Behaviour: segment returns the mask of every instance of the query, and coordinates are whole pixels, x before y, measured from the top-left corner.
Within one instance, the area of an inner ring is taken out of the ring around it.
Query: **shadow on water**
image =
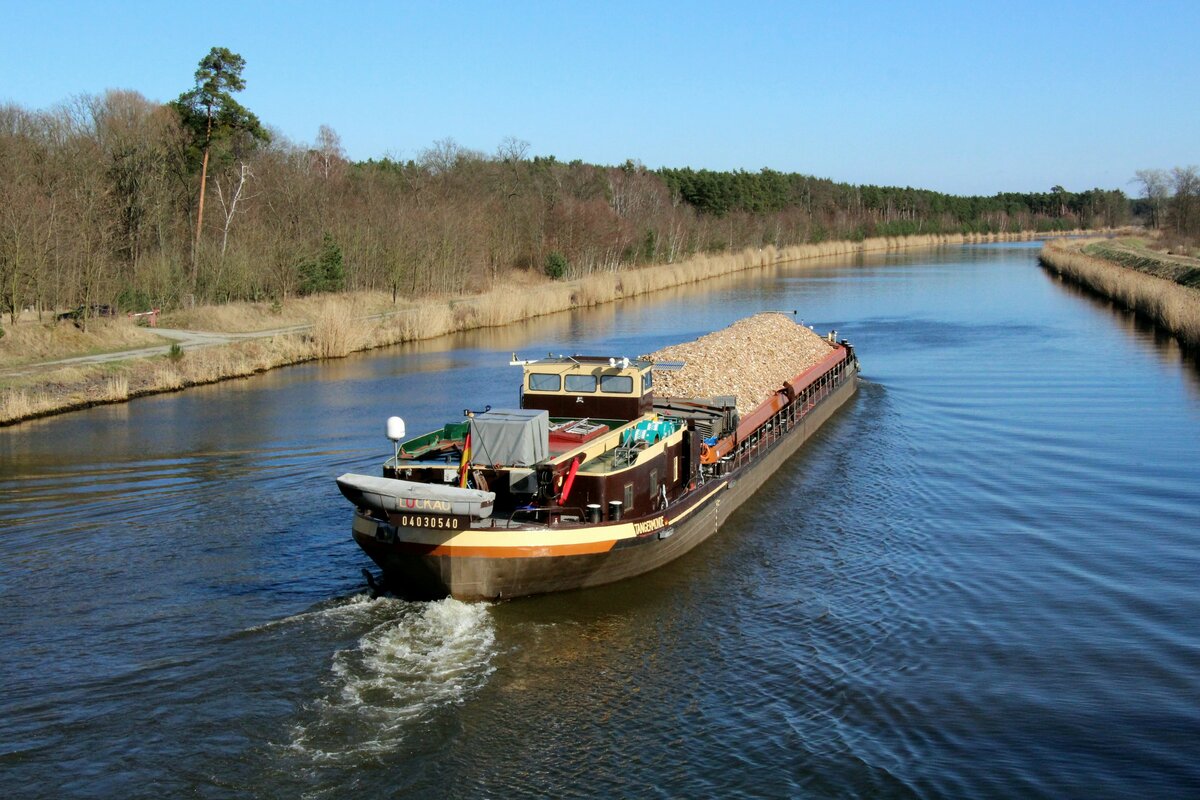
[[[1116,328],[1123,331],[1133,340],[1153,342],[1151,350],[1165,366],[1181,368],[1181,372],[1189,378],[1189,387],[1195,395],[1200,396],[1200,348],[1191,348],[1180,341],[1174,334],[1164,330],[1149,316],[1139,311],[1128,308],[1086,285],[1046,271],[1046,278],[1069,297],[1086,302],[1092,308],[1104,312]]]

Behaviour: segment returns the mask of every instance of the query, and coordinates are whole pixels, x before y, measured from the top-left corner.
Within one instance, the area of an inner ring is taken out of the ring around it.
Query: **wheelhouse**
[[[519,361],[514,358],[514,364],[520,364],[524,370],[521,395],[521,408],[546,410],[551,417],[602,418],[630,421],[652,411],[653,396],[652,361],[576,355],[572,356],[554,356],[534,361]]]

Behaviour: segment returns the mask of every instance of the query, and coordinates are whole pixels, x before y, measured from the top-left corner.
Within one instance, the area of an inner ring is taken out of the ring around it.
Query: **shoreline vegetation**
[[[31,363],[23,374],[10,361],[0,378],[0,426],[100,405],[255,375],[271,369],[470,330],[499,326],[558,312],[594,306],[744,271],[797,262],[869,253],[954,244],[1033,240],[1046,234],[1027,233],[945,234],[869,238],[859,241],[833,241],[780,248],[748,248],[739,253],[699,256],[674,263],[596,274],[564,282],[528,275],[526,280],[478,294],[423,298],[399,310],[380,314],[379,309],[390,306],[387,292],[333,294],[294,301],[308,304],[303,310],[266,304],[234,304],[208,309],[207,329],[227,332],[260,329],[263,318],[298,326],[311,319],[311,327],[233,342],[186,349],[175,347],[165,354],[107,362],[43,368]],[[167,324],[193,324],[204,318],[204,309],[167,314]],[[1055,235],[1082,234],[1079,230]]]
[[[1187,348],[1200,350],[1200,259],[1150,250],[1142,239],[1125,238],[1114,240],[1079,239],[1070,241],[1049,241],[1042,249],[1040,261],[1050,272],[1110,300],[1119,306],[1149,319],[1162,329],[1172,334]]]
[[[350,159],[333,127],[321,124],[314,142],[290,141],[235,98],[246,88],[243,56],[216,46],[200,59],[191,84],[181,73],[179,97],[164,104],[127,88],[80,96],[45,110],[0,102],[0,389],[0,424],[253,374],[276,367],[599,304],[768,264],[908,247],[1114,231],[1134,219],[1194,239],[1200,220],[1200,168],[1138,171],[1145,200],[1131,200],[1121,189],[1047,190],[963,197],[909,186],[856,185],[796,172],[647,167],[633,158],[614,166],[533,153],[531,143],[509,136],[489,154],[444,138],[407,159]],[[126,314],[158,314],[159,331],[132,326]]]
[[[215,46],[199,61],[192,86],[181,73],[179,97],[163,104],[132,90],[113,89],[40,110],[0,102],[0,321],[0,337],[23,316],[70,312],[84,331],[113,311],[141,313],[243,303],[290,304],[294,298],[346,293],[389,294],[394,304],[508,286],[520,272],[580,281],[657,264],[676,265],[700,255],[737,257],[748,249],[944,234],[982,234],[1110,229],[1127,223],[1135,209],[1121,189],[1049,190],[961,196],[907,186],[856,185],[796,172],[694,169],[686,165],[651,169],[631,158],[618,166],[532,153],[531,143],[508,136],[490,153],[443,139],[407,158],[349,159],[334,128],[321,124],[314,142],[291,142],[235,99],[246,87],[243,56]]]

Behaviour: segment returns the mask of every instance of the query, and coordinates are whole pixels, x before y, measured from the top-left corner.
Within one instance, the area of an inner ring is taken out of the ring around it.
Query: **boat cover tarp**
[[[470,418],[471,454],[471,464],[478,466],[502,465],[516,467],[531,467],[549,458],[549,416],[546,410],[533,409],[499,410],[494,409]]]
[[[469,516],[479,519],[490,517],[496,493],[472,489],[347,473],[337,478],[337,483],[344,496],[358,507],[366,507],[387,512],[402,512],[421,511]]]

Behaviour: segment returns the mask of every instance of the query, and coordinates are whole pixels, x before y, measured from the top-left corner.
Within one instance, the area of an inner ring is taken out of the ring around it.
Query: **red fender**
[[[560,501],[560,505],[565,504],[567,500],[572,487],[575,476],[581,463],[581,458],[576,458],[573,461],[564,483]]]

